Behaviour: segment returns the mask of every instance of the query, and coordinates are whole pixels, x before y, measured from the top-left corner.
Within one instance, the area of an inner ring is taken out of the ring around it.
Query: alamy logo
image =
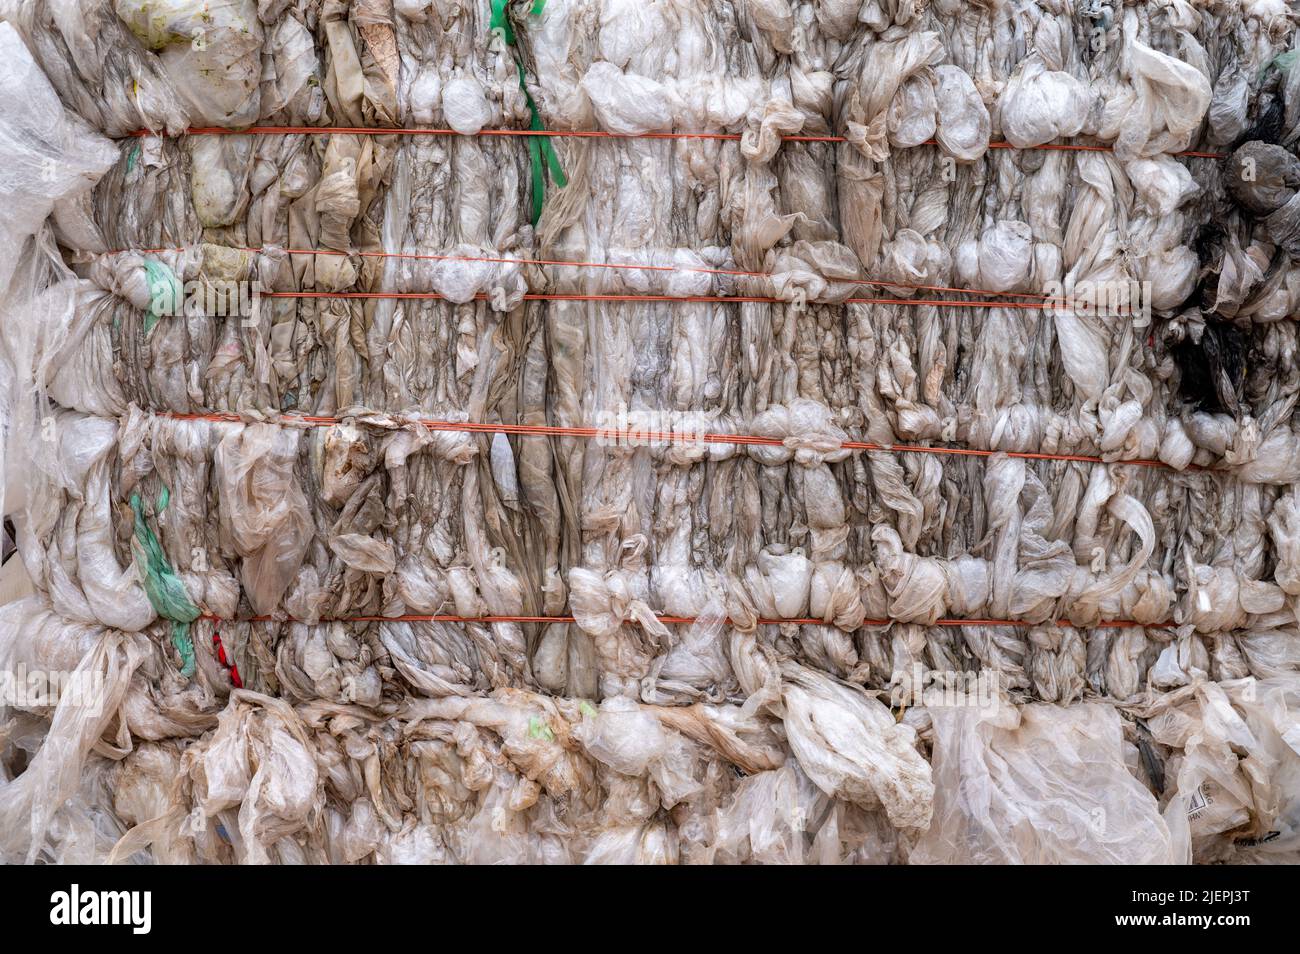
[[[892,675],[890,685],[890,705],[895,708],[908,707],[947,708],[975,708],[985,715],[993,715],[1001,702],[998,673],[985,669],[974,671],[925,670],[919,662],[914,662],[911,671],[899,670]]]
[[[659,447],[673,445],[690,445],[707,448],[707,418],[699,412],[642,410],[630,411],[624,403],[615,410],[596,412],[597,444],[604,446],[647,447]]]
[[[1047,309],[1058,312],[1077,314],[1084,317],[1129,317],[1135,327],[1146,327],[1151,322],[1151,281],[1072,281],[1068,286],[1058,281],[1049,281],[1044,289]]]
[[[102,709],[104,694],[104,673],[100,671],[28,670],[24,662],[13,669],[0,671],[0,706],[30,709],[63,705],[87,710],[91,715],[98,715]]]
[[[50,920],[53,925],[130,925],[135,935],[148,934],[151,929],[151,891],[81,891],[78,884],[73,883],[69,891],[60,891],[52,894]]]
[[[173,278],[155,280],[150,287],[151,296],[150,311],[159,317],[177,317],[189,314],[199,314],[218,317],[253,317],[262,291],[261,281],[238,281],[218,279],[192,280],[182,283]]]

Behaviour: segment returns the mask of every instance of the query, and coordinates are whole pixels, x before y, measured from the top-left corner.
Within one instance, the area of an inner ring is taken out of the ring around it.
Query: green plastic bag
[[[150,258],[144,258],[144,265],[149,283],[151,299],[145,322],[145,333],[150,332],[160,317],[180,314],[183,295],[182,285],[173,270],[164,263]]]

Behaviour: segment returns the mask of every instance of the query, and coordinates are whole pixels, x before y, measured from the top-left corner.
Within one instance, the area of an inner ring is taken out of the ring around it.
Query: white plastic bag
[[[1125,763],[1120,720],[1112,706],[1096,704],[1015,706],[1003,698],[989,709],[964,705],[926,708],[934,724],[935,820],[909,857],[912,864],[1147,864],[1176,862],[1171,836],[1153,796],[1132,776]]]

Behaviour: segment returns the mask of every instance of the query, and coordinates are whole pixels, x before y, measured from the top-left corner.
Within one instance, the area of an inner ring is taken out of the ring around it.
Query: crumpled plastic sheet
[[[1295,204],[1285,176],[1300,123],[1300,72],[1284,59],[1296,17],[1275,4],[928,4],[567,0],[511,5],[515,46],[489,31],[489,5],[394,0],[6,0],[0,3],[0,100],[5,485],[35,596],[0,613],[0,661],[102,674],[100,712],[67,705],[0,709],[0,858],[13,861],[747,863],[1145,863],[1296,860],[1300,438],[1293,415],[1299,270],[1288,254]],[[1149,282],[1150,315],[845,302],[845,298],[935,297],[866,280],[1036,295],[1108,282]],[[647,429],[753,434],[782,444],[621,446],[569,437],[482,435],[427,429],[418,419],[592,427],[612,415]],[[156,275],[182,283],[250,282],[280,292],[435,291],[445,300],[261,298],[250,316],[155,312]],[[131,551],[132,494],[201,618],[191,626],[197,669],[188,679]],[[531,97],[547,130],[736,132],[741,140],[553,139],[570,185],[550,186],[535,228],[526,142],[472,132],[529,125]],[[846,451],[846,439],[1162,461],[1167,467]],[[188,126],[446,126],[459,136],[176,136]],[[1197,400],[1183,352],[1214,340],[1225,318],[1253,343],[1247,368],[1210,367],[1216,401]],[[774,296],[776,304],[525,301],[527,292]],[[574,623],[339,621],[339,617],[410,615],[574,616]],[[951,705],[931,692],[953,673],[990,678],[975,705]],[[1218,161],[1169,155],[1189,148],[1253,160],[1265,178],[1249,189]],[[1107,153],[1030,149],[1073,136],[1112,147]],[[464,257],[645,266],[574,269]],[[844,143],[781,141],[790,135],[844,135]],[[938,626],[949,617],[1023,624]]]

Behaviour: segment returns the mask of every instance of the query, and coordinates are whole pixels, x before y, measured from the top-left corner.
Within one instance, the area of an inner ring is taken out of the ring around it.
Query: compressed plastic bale
[[[233,72],[260,60],[258,122],[727,131],[741,140],[552,141],[572,184],[538,194],[527,144],[503,136],[132,138],[93,195],[57,211],[52,228],[63,246],[93,261],[74,282],[56,252],[32,269],[41,300],[69,326],[55,396],[77,412],[121,425],[108,465],[116,560],[125,566],[135,495],[187,599],[222,619],[195,620],[195,677],[177,672],[165,621],[145,622],[162,677],[139,678],[124,708],[129,733],[196,756],[219,733],[224,746],[272,740],[319,772],[271,771],[262,783],[286,811],[271,811],[232,758],[230,801],[209,817],[191,780],[166,796],[120,772],[122,851],[135,858],[280,862],[903,861],[921,826],[933,734],[913,708],[900,724],[873,696],[976,661],[1032,701],[1138,705],[1206,679],[1281,678],[1293,668],[1284,498],[1294,428],[1286,401],[1291,271],[1246,211],[1210,206],[1223,194],[1203,161],[1160,154],[1193,147],[1203,73],[1220,108],[1211,107],[1210,141],[1279,105],[1286,111],[1286,61],[1241,96],[1289,33],[1274,11],[1244,10],[1242,31],[1224,31],[1216,12],[1163,7],[1104,24],[1120,68],[1095,75],[1083,46],[1068,41],[1090,13],[1038,6],[972,13],[980,56],[954,32],[948,7],[517,5],[491,26],[487,7],[289,2],[262,9],[260,50],[243,40]],[[179,39],[151,52],[108,4],[52,4],[16,21],[62,98],[93,125],[115,135],[190,121]],[[265,298],[247,324],[189,308],[184,316],[150,315],[150,270],[179,281],[258,280],[275,291],[438,291],[451,301]],[[1091,284],[1151,282],[1148,318],[1067,305],[1060,311],[845,302],[846,297],[932,297],[932,290],[858,284],[862,280],[1072,295]],[[625,406],[653,424],[758,435],[763,442],[612,446],[565,435],[477,435],[421,428],[412,418],[590,427]],[[35,519],[18,534],[36,589],[94,620],[57,510],[80,483],[36,492]],[[1186,473],[1077,461],[858,453],[844,439],[1105,457],[1159,457]],[[778,303],[524,301],[525,292],[731,294],[778,298]],[[988,150],[1001,137],[1079,136],[1125,152]],[[1266,809],[1257,828],[1217,831],[1198,859],[1271,844]],[[361,621],[403,615],[572,615],[578,622]],[[244,683],[293,710],[249,715],[246,696],[230,701],[236,668]],[[537,258],[657,268],[524,267],[454,257]],[[1259,792],[1289,785],[1285,760],[1254,763]],[[296,254],[280,249],[414,251],[427,259]],[[1021,625],[928,625],[944,616],[1009,618]],[[684,626],[653,615],[707,616],[725,611],[733,623]],[[1184,351],[1208,358],[1204,406]],[[1204,263],[1205,305],[1238,325],[1192,314]],[[1021,65],[1027,36],[1043,59],[1046,80]],[[226,109],[243,94],[224,88],[195,117]],[[1103,101],[1077,129],[1076,93]],[[790,133],[845,135],[846,143],[782,140]],[[1050,113],[1036,106],[1051,91],[1073,108]],[[1252,364],[1243,370],[1231,341],[1250,341]],[[825,624],[759,625],[789,613]],[[151,825],[144,812],[173,801],[167,821]],[[324,719],[321,706],[349,705],[349,720]],[[297,412],[341,423],[302,429]],[[81,796],[102,798],[89,766]],[[655,744],[643,760],[633,744],[642,734]]]

